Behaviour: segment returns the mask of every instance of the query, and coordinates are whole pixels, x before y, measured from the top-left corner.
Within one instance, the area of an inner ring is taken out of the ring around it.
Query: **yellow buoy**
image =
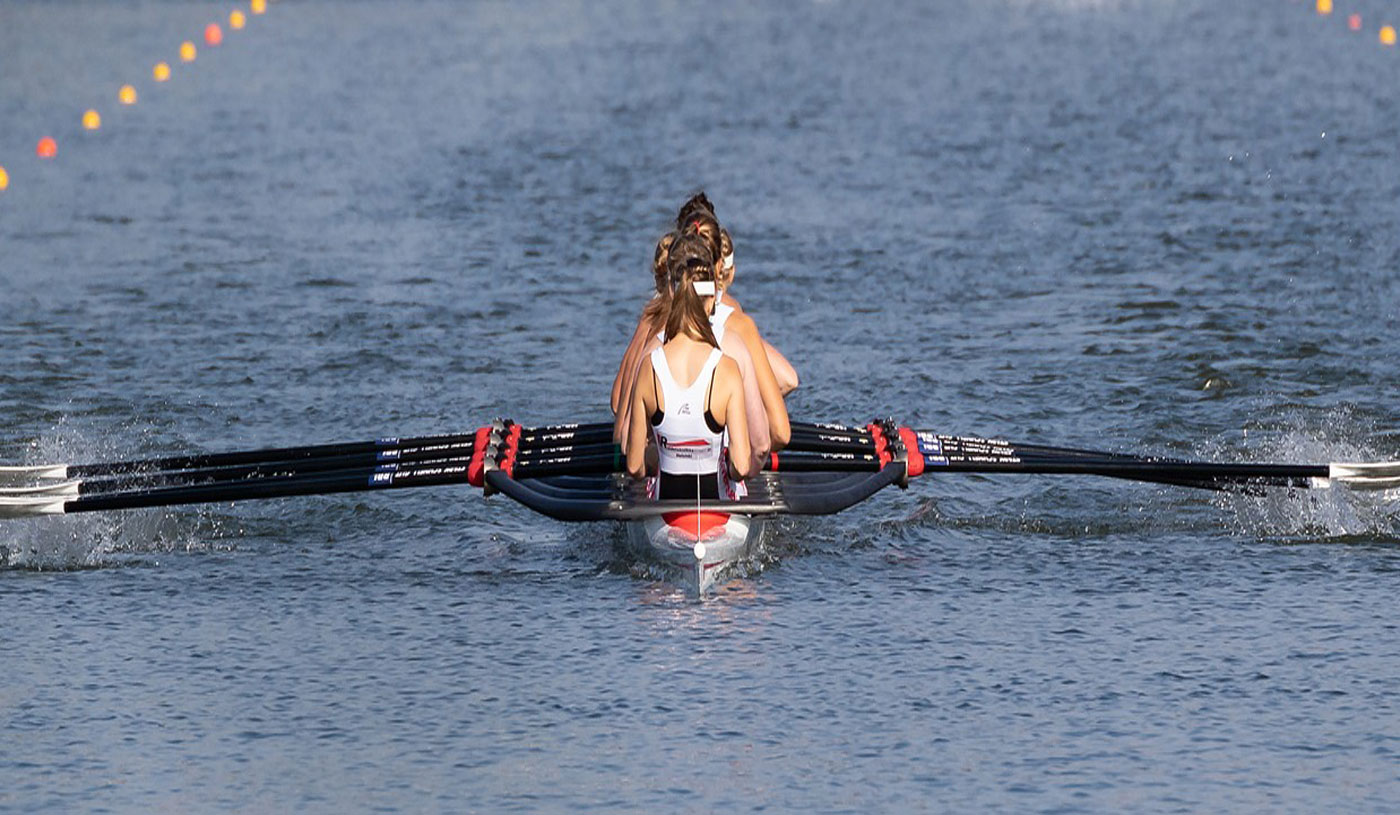
[[[253,14],[258,15],[263,14],[266,9],[266,0],[251,0],[250,5],[250,9]]]
[[[132,105],[136,103],[138,99],[137,93],[133,86],[128,84],[121,87],[118,94],[119,102],[124,105]]]
[[[157,82],[165,82],[170,78],[171,72],[169,65],[164,62],[158,62],[153,68],[153,79]]]
[[[99,113],[95,110],[89,109],[83,114],[82,121],[82,125],[84,129],[91,131],[100,129],[101,123],[101,118]]]
[[[9,177],[7,172],[3,166],[0,166],[0,191],[7,189],[9,182]]]
[[[247,21],[242,11],[234,10],[229,17],[229,24],[230,28],[235,30],[242,29]]]
[[[1388,46],[1392,46],[1396,44],[1396,30],[1393,26],[1387,25],[1380,29],[1379,39],[1381,43]]]
[[[181,44],[179,54],[182,61],[187,63],[195,60],[197,53],[195,45],[191,41],[186,41]]]
[[[1317,0],[1316,5],[1317,14],[1325,15],[1330,14],[1333,9],[1333,5],[1332,0]]]

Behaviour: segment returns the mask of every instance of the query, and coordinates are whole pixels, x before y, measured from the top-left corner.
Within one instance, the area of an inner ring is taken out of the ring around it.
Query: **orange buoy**
[[[38,142],[36,148],[36,154],[39,158],[50,159],[56,156],[57,152],[57,146],[54,139],[50,137],[43,137]]]
[[[171,71],[169,65],[164,62],[158,62],[153,68],[153,79],[157,82],[164,82],[170,79]]]
[[[179,54],[182,61],[187,63],[192,62],[196,59],[197,51],[195,45],[189,41],[184,41],[180,47]]]
[[[1379,40],[1383,45],[1392,46],[1396,44],[1396,30],[1393,26],[1387,25],[1381,28],[1379,35]]]
[[[260,15],[264,13],[266,9],[266,0],[251,0],[250,7],[251,12],[256,15]]]
[[[101,116],[96,110],[90,109],[83,114],[82,121],[82,125],[85,130],[93,131],[99,129],[101,125]]]
[[[1348,19],[1348,25],[1351,31],[1358,31],[1361,29],[1362,23],[1361,15],[1353,12]]]
[[[206,26],[204,33],[204,37],[207,44],[211,46],[217,46],[222,43],[223,37],[221,28],[215,23],[211,23]]]
[[[0,166],[0,191],[7,189],[9,182],[9,177],[7,172],[3,166]]]
[[[119,102],[124,105],[132,105],[136,103],[138,99],[137,93],[133,86],[128,84],[121,87],[118,94]]]
[[[234,10],[229,15],[229,27],[236,30],[241,29],[244,27],[246,20],[245,16],[242,11]]]

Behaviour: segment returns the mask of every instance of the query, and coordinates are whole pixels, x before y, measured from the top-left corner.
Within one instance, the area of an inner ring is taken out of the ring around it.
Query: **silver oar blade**
[[[6,486],[0,485],[0,498],[45,496],[56,497],[76,497],[79,493],[79,481],[72,480],[29,486]]]
[[[13,519],[46,515],[63,514],[65,510],[65,498],[41,497],[0,497],[0,519]]]
[[[1381,490],[1400,488],[1400,461],[1371,463],[1333,463],[1329,465],[1329,475],[1331,480],[1351,488],[1361,490]]]
[[[59,464],[50,464],[46,465],[18,466],[0,466],[0,485],[17,484],[38,480],[61,480],[67,478],[67,465]]]

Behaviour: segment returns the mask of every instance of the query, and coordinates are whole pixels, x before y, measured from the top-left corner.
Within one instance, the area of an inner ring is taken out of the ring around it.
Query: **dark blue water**
[[[804,378],[789,405],[797,418],[857,422],[884,415],[943,432],[1224,460],[1322,461],[1400,458],[1400,149],[1400,53],[1374,36],[1393,4],[1339,1],[1330,19],[1286,0],[684,3],[281,2],[187,66],[175,50],[233,7],[191,2],[7,2],[0,6],[0,161],[12,179],[0,206],[0,460],[81,460],[470,430],[498,415],[533,424],[603,418],[615,363],[648,288],[651,246],[682,199],[703,186],[736,238],[739,297]],[[1400,520],[1394,495],[1239,498],[1079,478],[942,476],[890,492],[835,518],[784,521],[761,569],[701,606],[633,571],[609,526],[564,526],[462,487],[4,522],[0,556],[0,811],[1257,811],[1384,811],[1400,796]],[[33,158],[41,135],[59,140],[55,161]],[[105,114],[100,132],[78,128],[88,106]],[[142,94],[131,109],[114,104],[124,81]],[[149,66],[164,58],[175,77],[156,86]]]

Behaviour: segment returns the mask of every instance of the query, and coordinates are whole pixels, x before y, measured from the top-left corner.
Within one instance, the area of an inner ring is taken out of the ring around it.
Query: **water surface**
[[[861,422],[884,416],[943,432],[1224,460],[1323,461],[1399,457],[1400,170],[1395,143],[1400,55],[1374,41],[1385,4],[1354,3],[1369,28],[1358,35],[1300,2],[1161,0],[708,4],[280,2],[158,87],[144,77],[222,11],[194,2],[9,2],[0,9],[0,160],[12,178],[0,202],[0,459],[80,460],[463,431],[503,415],[531,424],[602,419],[615,362],[647,292],[652,244],[684,197],[704,187],[736,238],[739,298],[804,377],[789,406],[797,418]],[[836,518],[783,521],[761,568],[701,606],[635,572],[609,526],[564,526],[459,487],[11,522],[0,531],[0,809],[16,811],[1113,811],[1389,809],[1400,791],[1400,648],[1393,611],[1400,556],[1395,502],[1325,494],[1246,500],[1092,479],[941,476],[881,496]],[[128,110],[107,101],[129,80],[142,98]],[[56,161],[31,157],[42,134],[59,139]],[[102,131],[78,131],[86,106],[102,108]]]

